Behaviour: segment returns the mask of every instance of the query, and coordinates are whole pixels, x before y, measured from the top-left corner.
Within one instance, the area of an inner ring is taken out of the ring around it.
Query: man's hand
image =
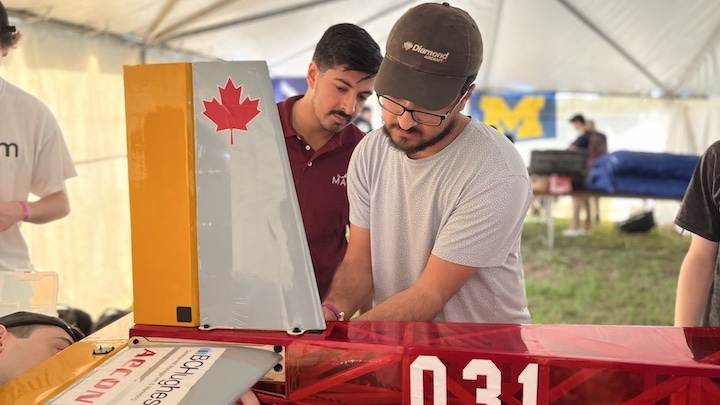
[[[361,228],[351,224],[349,244],[345,255],[335,275],[330,289],[324,302],[333,306],[323,305],[323,314],[326,321],[338,321],[338,317],[333,309],[337,310],[338,314],[343,313],[349,318],[365,303],[372,298],[373,284],[370,248],[370,234],[369,229]]]
[[[24,213],[20,204],[16,201],[7,201],[5,202],[0,202],[0,232],[6,231],[19,222],[23,219]]]
[[[260,405],[260,403],[258,399],[255,395],[252,390],[249,390],[244,393],[236,403],[236,405]]]

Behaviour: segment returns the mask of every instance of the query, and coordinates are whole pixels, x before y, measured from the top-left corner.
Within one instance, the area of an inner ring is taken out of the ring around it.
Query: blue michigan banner
[[[512,136],[517,141],[546,138],[554,138],[556,134],[556,108],[555,93],[550,92],[534,93],[504,92],[473,92],[470,103],[470,112],[471,116],[489,125],[493,125],[501,132]]]

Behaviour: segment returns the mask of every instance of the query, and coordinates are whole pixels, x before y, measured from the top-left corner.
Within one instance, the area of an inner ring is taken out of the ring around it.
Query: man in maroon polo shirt
[[[375,77],[382,59],[379,46],[365,30],[353,24],[338,24],[328,28],[318,43],[307,73],[308,88],[305,95],[295,96],[277,104],[284,134],[293,177],[321,300],[326,295],[336,270],[344,256],[347,246],[346,227],[349,223],[349,206],[346,191],[346,174],[352,151],[365,134],[352,123],[372,93]]]

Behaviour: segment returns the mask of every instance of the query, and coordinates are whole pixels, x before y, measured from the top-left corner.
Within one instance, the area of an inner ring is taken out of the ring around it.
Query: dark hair
[[[568,121],[572,123],[575,122],[579,122],[584,125],[585,125],[586,122],[584,116],[581,114],[576,114]]]
[[[30,336],[37,326],[48,326],[57,327],[63,330],[76,342],[84,338],[85,335],[79,328],[69,325],[60,318],[39,313],[24,311],[18,311],[13,313],[0,317],[0,325],[2,325],[16,336],[25,338]]]
[[[316,46],[312,59],[318,66],[321,72],[339,66],[344,66],[346,70],[352,70],[367,73],[369,77],[375,76],[378,72],[382,57],[379,46],[371,36],[361,27],[348,23],[335,24],[327,29]]]
[[[0,34],[0,49],[7,49],[15,47],[19,41],[21,36],[20,32],[8,32]]]
[[[472,75],[467,77],[466,81],[463,85],[460,92],[460,96],[464,95],[467,90],[468,90],[470,86],[475,80],[477,75]]]
[[[58,325],[38,324],[27,324],[23,325],[7,327],[7,331],[16,337],[21,339],[25,339],[29,338],[34,331],[41,328],[46,327],[58,327],[63,330],[71,337],[74,342],[78,341],[85,337],[85,335],[78,327],[68,326],[67,328],[63,328]]]
[[[4,49],[14,47],[20,39],[20,34],[17,32],[15,27],[9,25],[9,19],[4,5],[0,1],[0,49]]]
[[[93,325],[91,330],[93,334],[94,333],[103,328],[109,325],[130,313],[130,311],[116,308],[109,308],[104,311]]]
[[[35,324],[30,325],[26,325],[18,326],[7,328],[7,331],[15,336],[15,337],[24,339],[29,338],[33,331],[41,327],[45,327],[49,325]]]
[[[93,321],[91,315],[85,311],[77,308],[72,308],[69,307],[65,308],[60,308],[57,310],[59,318],[67,323],[68,325],[77,327],[79,329],[86,335],[90,334],[92,330]]]

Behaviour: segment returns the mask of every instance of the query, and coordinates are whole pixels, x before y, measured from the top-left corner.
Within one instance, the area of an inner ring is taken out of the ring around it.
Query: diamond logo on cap
[[[411,49],[412,47],[413,49],[413,43],[408,41],[406,41],[405,43],[404,41],[403,47],[406,51]]]

